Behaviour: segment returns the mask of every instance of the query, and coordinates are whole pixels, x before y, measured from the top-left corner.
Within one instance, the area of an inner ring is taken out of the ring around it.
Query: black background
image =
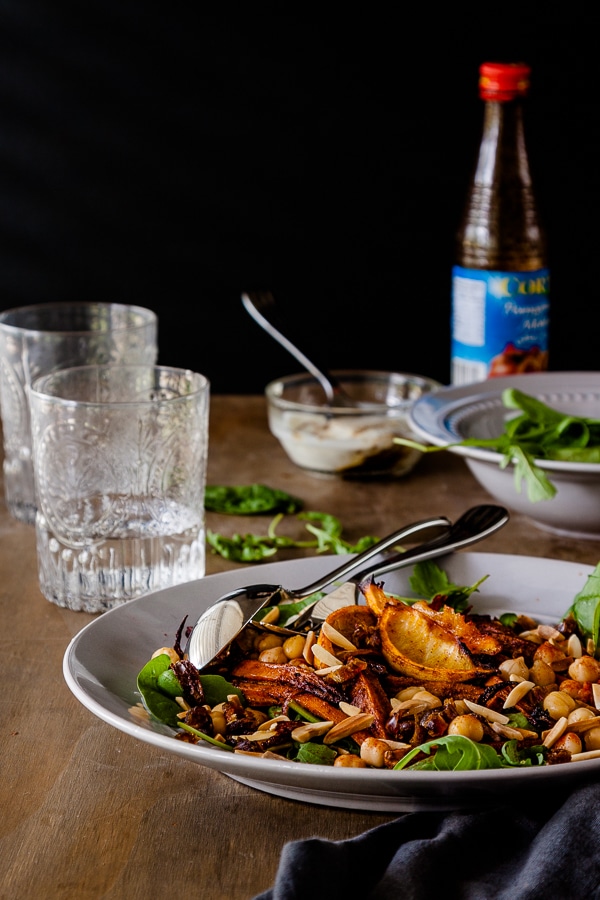
[[[198,4],[87,0],[77,3],[0,0],[0,308],[58,299],[112,300],[149,306],[158,313],[160,362],[195,369],[209,376],[214,393],[260,393],[269,379],[299,369],[299,364],[260,330],[241,306],[240,292],[250,288],[271,288],[310,339],[326,346],[330,367],[399,369],[449,380],[450,284],[453,238],[480,136],[482,105],[477,96],[478,66],[484,60],[525,60],[532,65],[532,88],[527,110],[529,152],[551,243],[551,369],[599,369],[595,326],[599,147],[597,32],[592,4],[571,4],[559,14],[544,4],[472,4],[357,6],[355,13],[313,5],[254,4],[204,13]]]

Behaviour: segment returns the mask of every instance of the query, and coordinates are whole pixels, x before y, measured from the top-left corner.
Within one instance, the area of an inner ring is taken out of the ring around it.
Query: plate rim
[[[530,373],[525,375],[497,377],[467,385],[454,386],[450,385],[418,399],[409,412],[409,425],[420,439],[438,447],[443,447],[462,438],[446,425],[449,414],[461,410],[466,410],[485,401],[489,403],[492,394],[501,407],[501,394],[505,387],[517,387],[527,393],[545,394],[549,392],[553,384],[564,392],[587,389],[600,392],[600,372],[569,372]],[[559,472],[598,473],[600,463],[571,462],[536,458],[535,462],[539,468]],[[485,448],[457,446],[447,446],[448,451],[460,456],[500,464],[504,457],[502,453]],[[527,384],[531,390],[526,391]]]

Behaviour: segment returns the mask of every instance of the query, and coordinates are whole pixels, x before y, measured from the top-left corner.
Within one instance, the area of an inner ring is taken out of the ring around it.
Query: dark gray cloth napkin
[[[600,784],[591,784],[567,794],[551,796],[552,788],[518,802],[495,805],[480,811],[442,813],[420,812],[404,814],[353,839],[337,842],[314,838],[285,844],[273,886],[252,900],[305,900],[311,898],[377,900],[431,900],[437,896],[447,900],[594,900],[600,900]]]

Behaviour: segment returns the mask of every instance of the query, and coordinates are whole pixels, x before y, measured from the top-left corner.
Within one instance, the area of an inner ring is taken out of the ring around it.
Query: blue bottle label
[[[545,268],[527,272],[513,272],[478,270],[454,266],[452,272],[452,305],[451,384],[463,384],[484,380],[491,377],[546,370],[548,366],[549,294],[549,270]]]

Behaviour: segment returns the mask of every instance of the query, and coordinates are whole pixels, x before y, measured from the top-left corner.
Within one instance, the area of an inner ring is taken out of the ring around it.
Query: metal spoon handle
[[[444,529],[441,540],[451,527],[451,523],[448,518],[442,517],[425,519],[404,527],[392,533],[339,567],[306,587],[292,590],[286,589],[285,593],[290,598],[300,599],[320,591],[335,581],[344,579],[358,570],[360,571],[364,564],[387,549],[421,531],[432,529]]]
[[[458,550],[482,540],[505,525],[509,519],[509,512],[503,507],[492,505],[481,505],[469,509],[451,526],[450,530],[438,537],[405,551],[392,554],[380,565],[367,568],[355,573],[351,581],[355,586],[368,577],[378,578],[386,573]],[[293,622],[293,628],[299,629],[310,621],[312,628],[321,624],[330,612],[339,607],[339,600],[334,600],[335,590],[305,608]],[[354,603],[359,589],[355,587]]]
[[[376,578],[406,565],[434,558],[463,548],[484,539],[506,524],[510,518],[508,512],[504,507],[489,505],[490,506],[475,507],[467,512],[468,520],[463,517],[456,522],[448,532],[425,544],[392,555],[381,565],[355,574],[352,580],[357,581],[372,574]]]
[[[320,368],[310,359],[278,329],[274,323],[277,319],[269,302],[269,308],[270,320],[265,316],[259,307],[264,307],[265,301],[272,299],[270,294],[250,292],[244,292],[241,296],[242,302],[247,311],[257,323],[305,367],[321,385],[330,404],[334,404],[341,392],[341,387],[334,376]]]

